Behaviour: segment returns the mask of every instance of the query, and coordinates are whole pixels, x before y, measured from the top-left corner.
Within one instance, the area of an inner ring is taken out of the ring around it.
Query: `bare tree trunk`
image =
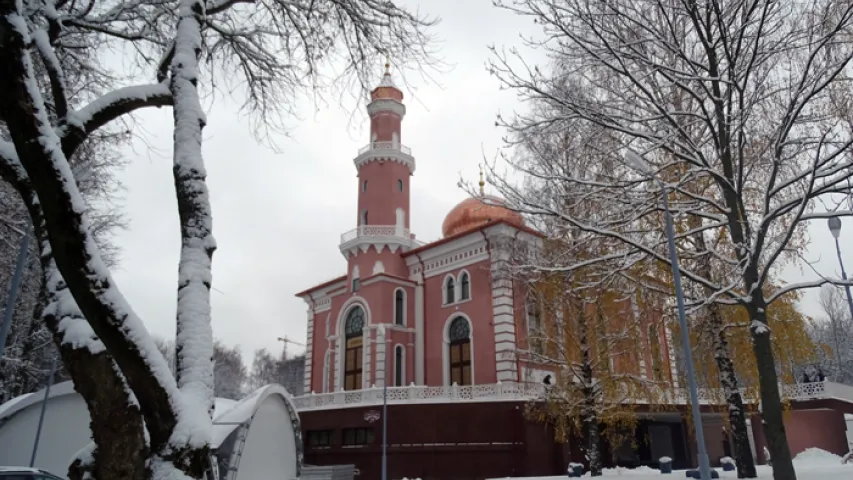
[[[739,478],[756,478],[757,474],[750,446],[746,423],[745,409],[727,342],[726,334],[717,304],[709,305],[709,325],[712,335],[714,357],[728,408],[728,415],[734,441],[735,459]]]
[[[589,464],[589,469],[591,476],[602,476],[602,461],[600,449],[600,438],[599,421],[596,408],[597,398],[594,376],[590,358],[588,328],[582,308],[579,314],[579,341],[581,348],[581,374],[583,385],[583,396],[584,404],[581,412],[582,418],[583,433],[586,444],[586,458]]]
[[[796,474],[793,466],[791,454],[787,439],[783,416],[783,410],[779,388],[778,376],[776,372],[771,340],[770,331],[768,327],[763,296],[760,291],[753,291],[753,302],[747,305],[751,320],[750,331],[752,339],[752,344],[758,369],[761,400],[761,412],[763,428],[768,444],[768,449],[773,460],[773,470],[774,480],[796,480]]]
[[[23,169],[0,162],[0,176],[16,188],[30,212],[34,233],[39,249],[43,280],[41,296],[44,302],[35,308],[34,315],[41,314],[46,326],[53,336],[66,370],[73,380],[75,389],[85,400],[90,418],[90,427],[96,447],[86,460],[76,459],[67,473],[72,480],[87,478],[105,480],[119,479],[143,480],[147,477],[145,429],[138,406],[132,399],[123,378],[111,357],[92,331],[89,342],[77,344],[65,342],[59,326],[66,330],[92,330],[80,313],[75,302],[55,264],[47,237],[38,199],[32,189]],[[33,323],[39,322],[34,316]]]

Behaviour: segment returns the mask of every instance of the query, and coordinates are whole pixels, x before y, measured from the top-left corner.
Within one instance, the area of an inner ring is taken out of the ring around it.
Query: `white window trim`
[[[394,294],[392,300],[393,323],[396,327],[397,326],[407,327],[407,312],[408,308],[407,301],[407,293],[404,288],[399,287],[394,290]],[[398,291],[402,292],[403,296],[402,321],[402,323],[397,323],[396,312],[396,296]]]
[[[450,361],[449,350],[450,344],[449,333],[449,329],[453,319],[457,317],[463,317],[469,324],[470,353],[471,363],[471,385],[476,385],[475,372],[475,343],[473,324],[470,318],[467,314],[460,312],[453,312],[446,320],[443,329],[442,355],[443,375],[443,386],[451,386],[450,379]]]
[[[457,303],[465,302],[471,300],[472,296],[472,277],[470,273],[465,268],[459,271],[455,288],[456,292]],[[463,275],[467,275],[468,279],[468,298],[462,298],[462,281]]]
[[[394,375],[391,380],[392,385],[397,386],[406,386],[406,347],[402,344],[395,344],[393,351],[394,358],[393,356],[393,373]],[[400,368],[401,372],[400,377],[401,381],[400,385],[396,385],[397,371],[398,367],[396,361],[396,355],[398,347],[402,351]]]
[[[458,298],[457,291],[456,293],[458,283],[456,279],[452,273],[447,274],[442,282],[442,291],[443,305],[446,306],[455,304]],[[453,301],[449,301],[447,294],[447,290],[448,282],[452,280],[454,282],[453,289],[454,293],[454,297]]]
[[[345,302],[341,307],[338,317],[336,333],[337,352],[339,353],[336,357],[336,380],[335,391],[343,391],[344,384],[345,364],[345,325],[346,317],[350,309],[357,305],[361,307],[365,313],[365,325],[363,329],[364,342],[362,367],[363,369],[362,375],[363,381],[362,389],[365,388],[367,377],[364,366],[368,364],[369,325],[371,325],[371,321],[372,315],[367,301],[362,297],[354,295]]]

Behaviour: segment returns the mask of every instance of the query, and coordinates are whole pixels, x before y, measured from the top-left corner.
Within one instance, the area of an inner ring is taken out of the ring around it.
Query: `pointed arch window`
[[[447,277],[445,285],[445,304],[451,304],[455,302],[455,281],[452,275]]]
[[[345,390],[361,389],[363,369],[363,332],[365,321],[365,316],[363,308],[359,306],[354,306],[347,314],[345,322],[345,326],[344,387]]]
[[[404,186],[403,180],[402,179],[398,179],[397,183],[397,187],[399,192],[403,192]]]
[[[449,355],[450,383],[460,385],[472,385],[471,358],[471,335],[470,326],[468,320],[462,316],[458,316],[452,320],[449,329]]]
[[[395,367],[394,374],[395,374],[394,381],[394,386],[403,386],[404,382],[404,351],[402,345],[397,345],[395,348],[395,356],[394,363]]]
[[[660,334],[657,325],[651,324],[648,328],[648,340],[651,348],[652,372],[653,380],[658,381],[663,380],[663,373]]]
[[[361,213],[361,225],[368,225],[368,212],[367,210],[363,210]]]
[[[537,354],[543,353],[543,334],[541,320],[541,312],[539,302],[532,294],[527,300],[528,340],[529,348],[532,353]]]
[[[460,279],[461,288],[460,295],[460,300],[468,300],[470,297],[470,278],[468,272],[463,272]]]
[[[396,325],[405,325],[405,295],[402,289],[398,289],[395,291],[394,308],[394,319]]]

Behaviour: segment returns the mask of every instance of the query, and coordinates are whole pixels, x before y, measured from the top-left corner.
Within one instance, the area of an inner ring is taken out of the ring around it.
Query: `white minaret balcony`
[[[406,165],[412,174],[415,170],[415,161],[410,148],[398,142],[387,141],[381,142],[373,142],[359,149],[358,155],[354,160],[355,168],[360,169],[362,165],[372,161],[393,161]]]
[[[417,241],[415,236],[408,229],[398,225],[362,225],[341,235],[340,251],[346,258],[357,253],[360,248],[364,253],[371,245],[375,246],[376,250],[381,252],[387,246],[392,253],[398,249],[405,251],[419,246],[423,243]]]

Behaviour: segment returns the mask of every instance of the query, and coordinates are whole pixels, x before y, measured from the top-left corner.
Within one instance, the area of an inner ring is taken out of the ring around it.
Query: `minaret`
[[[401,143],[401,124],[406,112],[402,91],[394,84],[390,70],[390,62],[386,61],[384,74],[379,84],[370,94],[370,103],[366,106],[370,120],[370,142],[360,150],[354,161],[358,174],[357,228],[343,235],[340,247],[343,254],[353,264],[353,257],[362,254],[394,254],[398,261],[388,258],[376,258],[387,270],[394,263],[401,263],[398,250],[406,251],[417,245],[409,230],[410,188],[410,178],[415,169],[415,161],[409,149]],[[361,278],[370,276],[376,264],[366,265],[359,260]],[[367,266],[371,271],[364,271]]]

